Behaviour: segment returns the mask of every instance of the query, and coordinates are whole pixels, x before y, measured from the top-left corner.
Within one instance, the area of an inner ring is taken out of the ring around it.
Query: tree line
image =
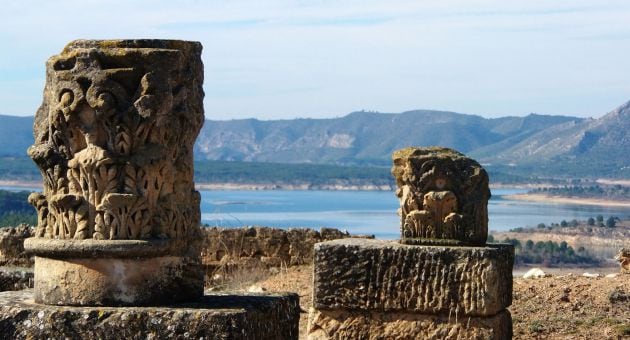
[[[31,192],[27,191],[23,191],[15,192],[4,190],[0,190],[0,227],[15,226],[24,223],[31,225],[37,225],[37,214],[35,209],[27,201],[28,196]]]
[[[590,227],[611,228],[609,229],[616,228],[621,220],[618,216],[610,216],[605,219],[603,215],[598,215],[595,217],[590,217],[584,221],[579,221],[575,219],[569,221],[563,220],[559,223],[554,223],[546,224],[541,222],[535,228],[529,227],[519,227],[510,229],[510,232],[535,232],[537,229],[550,230],[558,228],[574,228],[582,226],[587,226],[591,231]]]
[[[535,242],[528,240],[523,243],[517,239],[506,238],[500,243],[508,243],[513,245],[515,250],[515,264],[521,265],[524,264],[540,264],[544,266],[559,266],[568,264],[596,266],[600,264],[601,260],[588,252],[584,247],[580,247],[576,250],[564,241],[559,243],[552,241],[541,241]],[[494,243],[495,241],[493,236],[489,234],[488,243]]]
[[[580,197],[583,198],[600,198],[607,199],[626,200],[630,199],[630,187],[627,186],[617,185],[604,186],[596,185],[585,186],[581,185],[574,185],[570,186],[566,185],[565,186],[553,187],[548,187],[538,188],[531,191],[533,193],[539,193],[556,196]]]

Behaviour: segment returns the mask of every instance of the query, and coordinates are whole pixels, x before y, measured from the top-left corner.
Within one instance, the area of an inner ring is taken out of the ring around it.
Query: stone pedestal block
[[[241,295],[206,295],[194,303],[182,304],[159,307],[79,307],[39,305],[32,302],[33,294],[31,290],[0,293],[0,339],[59,339],[63,338],[82,339],[274,339],[298,339],[299,302],[297,294],[259,295],[255,294]]]
[[[413,246],[391,241],[360,239],[343,239],[316,244],[314,259],[314,287],[313,306],[318,309],[327,310],[340,309],[386,311],[401,311],[423,313],[436,313],[472,316],[493,316],[508,307],[512,301],[512,270],[514,254],[512,245],[492,245],[478,247]]]
[[[57,240],[33,238],[25,240],[25,249],[35,255],[35,267],[34,302],[56,305],[128,306],[159,305],[197,299],[203,295],[203,271],[199,260],[192,256],[186,256],[175,249],[184,249],[171,240],[112,240],[105,243],[94,240]]]
[[[392,172],[398,187],[396,194],[400,201],[401,241],[347,239],[315,244],[313,303],[309,317],[308,339],[510,339],[512,335],[511,317],[507,308],[512,302],[512,270],[514,259],[513,245],[486,245],[488,220],[487,205],[490,193],[487,173],[479,163],[454,150],[437,147],[410,147],[394,152]]]
[[[512,334],[512,324],[510,312],[506,310],[494,316],[488,317],[464,317],[398,312],[387,313],[337,310],[333,311],[321,310],[311,310],[309,317],[309,340],[338,339],[425,339],[510,339]]]

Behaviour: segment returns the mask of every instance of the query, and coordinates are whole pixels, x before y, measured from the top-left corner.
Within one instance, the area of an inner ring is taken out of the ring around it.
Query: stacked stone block
[[[474,338],[506,339],[511,336],[511,317],[506,308],[512,303],[512,281],[513,247],[505,245],[496,245],[484,247],[454,247],[405,245],[395,241],[356,239],[346,239],[320,243],[315,246],[313,307],[310,315],[309,338],[314,339],[387,339],[392,338],[411,339]]]
[[[337,240],[316,244],[314,255],[314,272],[313,305],[310,311],[308,335],[309,339],[509,339],[512,335],[511,317],[507,308],[512,302],[512,270],[514,259],[513,246],[500,244],[486,245],[484,241],[487,236],[487,201],[490,195],[486,173],[477,163],[452,150],[440,148],[410,148],[394,153],[394,174],[400,187],[397,194],[401,200],[401,241],[393,241],[358,239]]]

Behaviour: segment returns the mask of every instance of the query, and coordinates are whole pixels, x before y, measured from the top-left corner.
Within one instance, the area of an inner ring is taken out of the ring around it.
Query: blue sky
[[[50,1],[0,0],[0,114],[32,115],[40,104],[44,82],[44,63],[48,57],[59,52],[68,41],[79,38],[160,38],[196,40],[204,44],[206,118],[220,120],[245,118],[274,119],[337,117],[361,109],[385,112],[398,112],[415,109],[435,109],[477,114],[487,117],[527,114],[531,112],[598,117],[630,99],[630,1],[536,1],[475,0],[459,1],[273,1]]]

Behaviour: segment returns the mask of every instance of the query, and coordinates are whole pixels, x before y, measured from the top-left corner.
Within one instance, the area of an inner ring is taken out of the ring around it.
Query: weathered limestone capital
[[[203,69],[200,43],[174,40],[77,40],[68,44],[60,54],[50,58],[46,65],[46,81],[43,102],[36,114],[34,126],[35,143],[27,152],[42,172],[44,191],[28,197],[39,213],[36,237],[25,242],[26,249],[36,255],[35,297],[37,302],[56,304],[150,304],[202,295],[203,276],[198,269],[199,253],[200,196],[193,186],[193,145],[203,123]],[[133,273],[154,273],[151,285]],[[173,294],[166,291],[172,288],[189,290]]]
[[[401,220],[401,242],[411,244],[427,244],[484,246],[486,241],[488,232],[488,215],[487,206],[490,195],[488,174],[479,163],[454,150],[442,147],[410,147],[393,152],[392,172],[397,184],[396,194],[400,201],[399,215]]]

